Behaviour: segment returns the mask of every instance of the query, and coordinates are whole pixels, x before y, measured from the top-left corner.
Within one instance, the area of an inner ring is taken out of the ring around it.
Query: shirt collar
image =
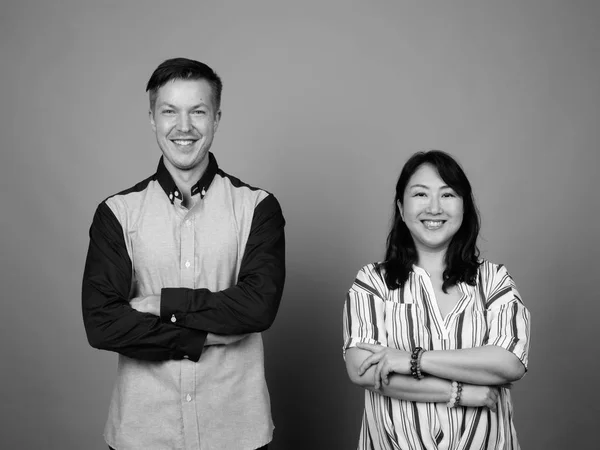
[[[468,295],[472,295],[475,291],[475,286],[470,285],[464,282],[458,282],[457,285],[464,293]],[[412,268],[414,273],[422,277],[426,277],[430,279],[432,275],[428,271],[423,268],[413,264]]]
[[[420,267],[415,264],[413,264],[412,268],[414,273],[415,273],[421,276],[425,276],[429,278],[431,277],[431,276],[428,271]]]
[[[158,165],[155,178],[159,183],[172,204],[174,204],[175,199],[182,200],[182,195],[180,191],[164,163],[164,156],[161,156]],[[192,186],[191,193],[192,196],[200,194],[201,198],[204,198],[218,170],[218,164],[213,154],[209,152],[209,163],[204,173],[198,181]]]

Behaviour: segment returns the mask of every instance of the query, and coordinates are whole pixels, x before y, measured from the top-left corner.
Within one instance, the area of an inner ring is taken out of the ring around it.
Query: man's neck
[[[206,171],[209,161],[208,153],[207,156],[195,167],[189,170],[183,170],[174,166],[165,158],[164,162],[167,169],[181,193],[183,197],[183,206],[190,208],[195,203],[191,193],[192,187],[199,181]]]

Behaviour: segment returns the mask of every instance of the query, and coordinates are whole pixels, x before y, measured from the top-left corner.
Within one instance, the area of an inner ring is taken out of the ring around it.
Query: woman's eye
[[[442,195],[444,196],[442,197],[448,197],[453,198],[457,196],[453,193],[446,193]]]
[[[423,192],[417,192],[412,195],[415,197],[424,197],[427,195]]]

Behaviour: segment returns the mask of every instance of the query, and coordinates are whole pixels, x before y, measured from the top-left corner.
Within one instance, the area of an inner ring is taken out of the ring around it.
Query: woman
[[[518,449],[509,386],[524,375],[528,363],[529,313],[522,302],[511,277],[504,266],[480,260],[476,243],[480,224],[469,181],[458,163],[446,153],[434,150],[415,154],[406,162],[396,185],[393,225],[388,237],[385,261],[362,268],[348,294],[344,309],[344,353],[348,375],[353,383],[365,388],[365,407],[358,449]]]

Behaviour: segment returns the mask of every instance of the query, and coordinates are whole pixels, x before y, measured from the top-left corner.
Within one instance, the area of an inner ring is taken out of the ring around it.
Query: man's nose
[[[178,130],[184,132],[188,132],[190,129],[190,119],[188,115],[184,113],[179,115],[178,118],[177,126]]]

